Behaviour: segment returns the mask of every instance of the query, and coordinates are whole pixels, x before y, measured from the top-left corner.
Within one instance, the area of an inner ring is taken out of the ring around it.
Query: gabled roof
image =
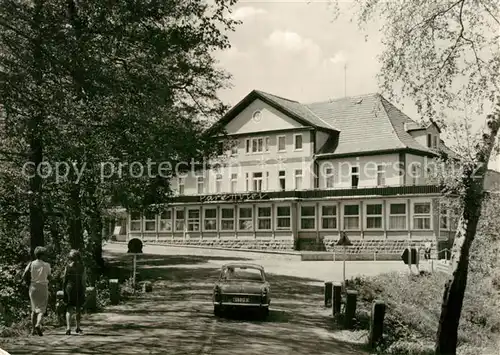
[[[402,149],[411,149],[434,155],[434,151],[418,143],[405,129],[405,123],[416,123],[395,107],[378,93],[344,98],[323,102],[313,103],[307,105],[315,114],[329,123],[335,124],[340,130],[339,140],[334,150],[323,150],[321,154],[332,154],[336,155],[368,152],[375,151],[388,151]]]
[[[291,100],[257,90],[253,90],[221,118],[216,124],[221,125],[225,125],[228,123],[240,113],[252,102],[257,99],[259,99],[277,110],[295,120],[305,126],[332,132],[339,131],[331,124],[326,122],[317,116],[306,106],[296,101]]]
[[[426,125],[421,125],[415,122],[407,123],[405,123],[405,129],[407,132],[421,130],[426,130],[430,127],[433,126],[437,129],[440,134],[441,132],[441,130],[439,126],[433,121],[430,122],[430,123],[425,126]]]
[[[216,123],[226,125],[256,99],[260,99],[267,104],[305,126],[333,133],[316,156],[321,157],[350,154],[359,154],[379,152],[391,152],[401,150],[410,150],[433,156],[438,155],[439,151],[420,144],[408,131],[426,128],[411,119],[383,97],[382,95],[375,93],[306,104],[291,100],[258,90],[253,90]],[[453,153],[441,142],[442,150],[449,155]],[[432,120],[430,125],[434,125],[440,131],[437,125]]]

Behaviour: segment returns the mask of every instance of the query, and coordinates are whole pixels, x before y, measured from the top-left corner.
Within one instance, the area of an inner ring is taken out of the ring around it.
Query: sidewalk
[[[272,278],[274,302],[266,322],[243,318],[216,318],[213,314],[213,307],[211,299],[214,282],[219,274],[218,265],[236,258],[212,255],[196,256],[179,253],[179,249],[156,246],[145,246],[144,256],[139,257],[138,264],[142,277],[153,282],[153,293],[141,293],[117,306],[108,306],[103,313],[85,315],[82,321],[83,335],[64,336],[64,327],[46,331],[43,337],[32,336],[21,338],[0,339],[2,347],[12,355],[28,354],[49,355],[133,355],[137,354],[178,355],[198,354],[203,355],[243,355],[280,354],[301,355],[305,354],[332,355],[367,355],[361,345],[336,339],[330,311],[323,309],[323,288],[311,286],[306,279],[276,275]],[[106,245],[106,254],[128,262],[125,245]],[[157,252],[158,247],[164,251],[165,256],[160,256]]]

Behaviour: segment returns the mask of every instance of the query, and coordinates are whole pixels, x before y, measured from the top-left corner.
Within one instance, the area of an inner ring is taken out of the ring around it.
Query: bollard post
[[[115,305],[119,303],[120,299],[120,291],[119,286],[118,279],[111,279],[110,278],[109,283],[110,301],[112,305]]]
[[[325,308],[326,307],[331,307],[332,305],[332,282],[325,282],[324,295]]]
[[[60,290],[56,292],[56,312],[58,320],[60,325],[64,323],[64,320],[66,309],[63,298],[64,298],[64,291]]]
[[[333,286],[333,302],[332,312],[334,317],[340,315],[341,309],[342,286],[341,283],[336,282]]]
[[[87,287],[86,290],[86,296],[85,307],[87,311],[95,311],[97,308],[97,295],[95,287]]]
[[[150,281],[146,281],[145,283],[144,281],[143,288],[143,292],[150,293],[148,292],[152,292],[152,283]]]
[[[372,306],[372,310],[370,322],[369,344],[372,349],[376,347],[382,338],[383,332],[383,326],[386,308],[385,302],[380,300],[376,300]]]
[[[354,323],[354,322],[356,311],[357,296],[358,292],[354,290],[348,290],[347,293],[346,305],[345,318],[345,326],[347,329],[351,329]]]

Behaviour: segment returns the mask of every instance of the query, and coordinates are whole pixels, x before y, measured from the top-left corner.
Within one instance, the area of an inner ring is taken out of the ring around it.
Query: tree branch
[[[454,45],[451,48],[451,49],[446,58],[440,67],[438,71],[439,74],[448,62],[455,51],[459,43],[463,38],[463,32],[465,31],[464,26],[462,20],[463,9],[465,2],[465,0],[461,0],[461,3],[459,15],[459,20],[461,27],[461,28],[460,32],[456,40]]]
[[[490,16],[500,25],[500,20],[495,17],[490,10],[484,3],[483,1],[479,1],[483,6]]]
[[[450,11],[459,4],[462,3],[462,7],[465,0],[459,0],[451,5],[451,6],[441,11],[439,11],[427,19],[419,23],[410,29],[409,33],[413,32],[414,29],[423,25],[428,24],[435,21],[437,17],[441,16],[449,12]]]

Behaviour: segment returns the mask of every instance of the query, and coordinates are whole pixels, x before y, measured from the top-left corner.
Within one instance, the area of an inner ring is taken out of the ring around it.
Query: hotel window
[[[232,173],[231,176],[231,192],[234,193],[237,191],[237,173]]]
[[[282,152],[286,151],[286,136],[278,136],[278,152]]]
[[[291,225],[291,210],[290,206],[277,206],[276,209],[277,214],[276,218],[277,220],[277,224],[276,229],[286,229],[286,230],[290,229]]]
[[[366,207],[366,228],[369,229],[382,229],[383,223],[383,213],[382,204],[367,204]]]
[[[208,208],[204,209],[204,230],[207,231],[213,231],[217,229],[217,209],[215,208]]]
[[[264,151],[264,138],[252,138],[251,143],[252,141],[252,153],[259,153]]]
[[[191,209],[189,210],[188,211],[188,231],[199,231],[200,229],[200,210],[198,209]]]
[[[234,230],[234,221],[235,217],[234,212],[234,208],[226,208],[222,207],[221,210],[221,230],[226,231],[230,230]]]
[[[232,141],[231,151],[231,155],[234,156],[238,154],[238,147],[239,143],[238,141],[234,141],[233,143]]]
[[[240,207],[239,209],[238,224],[238,229],[241,230],[252,230],[253,224],[253,208],[251,207]]]
[[[245,173],[245,191],[247,191],[248,193],[249,189],[249,173]]]
[[[216,174],[216,192],[218,193],[222,192],[222,174]]]
[[[417,185],[418,179],[418,169],[417,165],[414,164],[410,166],[412,167],[411,170],[412,184],[415,185]]]
[[[323,205],[325,206],[321,206],[321,228],[326,230],[330,230],[337,229],[337,206],[335,205]]]
[[[333,188],[334,186],[334,169],[329,167],[325,169],[325,187],[328,188]]]
[[[255,172],[254,174],[253,172],[252,181],[253,191],[262,191],[263,178],[262,177],[262,172]]]
[[[295,189],[302,189],[302,181],[303,183],[302,176],[302,169],[299,169],[295,170]]]
[[[141,213],[137,211],[132,211],[130,214],[130,221],[131,219],[130,226],[130,230],[133,231],[140,231],[141,229]]]
[[[144,230],[147,231],[156,231],[156,215],[154,212],[146,211],[144,215]]]
[[[303,229],[315,229],[315,221],[316,217],[315,210],[315,206],[301,206],[301,216],[300,223],[301,221],[300,228]]]
[[[177,209],[175,212],[175,230],[178,231],[184,231],[185,225],[185,213],[184,209]]]
[[[385,169],[384,165],[377,165],[377,186],[384,186],[385,184]]]
[[[279,171],[279,186],[282,191],[284,191],[286,187],[286,173],[283,169],[282,171]]]
[[[246,139],[245,142],[245,150],[248,155],[250,152],[250,139]]]
[[[200,177],[197,177],[197,193],[199,194],[203,194],[204,192],[204,178],[202,176],[198,176]]]
[[[179,195],[183,195],[184,193],[185,182],[185,178],[179,177],[178,180],[178,191]]]
[[[351,187],[353,188],[357,188],[359,183],[359,169],[357,166],[353,166],[352,168],[351,166]]]
[[[413,208],[413,228],[417,230],[427,230],[431,229],[431,209],[430,202],[425,202],[423,203],[414,203]]]
[[[389,229],[396,230],[402,230],[406,229],[406,223],[407,219],[406,210],[406,203],[390,203],[389,220]]]
[[[265,151],[268,152],[269,152],[270,146],[270,139],[271,138],[267,137],[265,139]]]
[[[303,147],[302,134],[297,134],[295,135],[294,136],[294,144],[295,150],[302,150]]]
[[[160,231],[171,231],[172,229],[172,213],[171,209],[167,209],[163,211],[162,211],[160,215],[160,223],[159,221],[160,227]]]
[[[359,229],[359,205],[344,205],[344,229],[349,230],[354,230]]]
[[[257,220],[257,229],[260,230],[271,230],[271,207],[258,207]]]
[[[431,142],[432,144],[432,136],[431,134],[427,134],[427,147],[432,147]]]
[[[441,207],[440,220],[440,228],[444,230],[449,230],[454,231],[457,229],[458,225],[459,217],[457,209],[453,208],[451,208]]]

